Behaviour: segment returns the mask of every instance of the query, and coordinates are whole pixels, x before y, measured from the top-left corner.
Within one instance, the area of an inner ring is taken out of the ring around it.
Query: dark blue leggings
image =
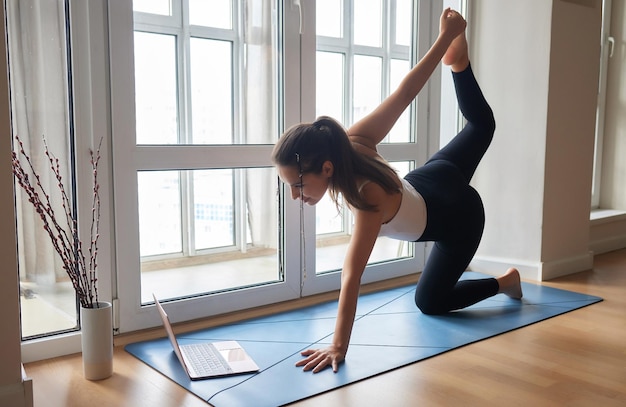
[[[493,113],[477,83],[470,65],[465,71],[452,73],[459,105],[467,123],[457,136],[427,161],[425,165],[410,172],[405,177],[423,196],[427,209],[427,223],[425,231],[418,241],[431,241],[435,242],[417,285],[415,303],[424,314],[441,314],[466,307],[496,294],[499,288],[498,282],[493,278],[458,281],[474,255],[481,239],[484,226],[484,208],[479,194],[469,184],[477,166],[491,142],[495,129]]]

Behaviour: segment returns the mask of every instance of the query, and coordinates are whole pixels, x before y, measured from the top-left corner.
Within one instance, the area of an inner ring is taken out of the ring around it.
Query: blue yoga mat
[[[219,327],[178,335],[180,344],[201,341],[238,340],[261,368],[258,373],[196,381],[190,380],[179,363],[167,338],[129,344],[125,348],[128,352],[214,406],[278,406],[306,398],[470,344],[562,314],[601,301],[598,297],[522,282],[524,293],[523,301],[512,300],[503,295],[498,295],[468,308],[442,316],[428,316],[421,313],[414,304],[414,285],[360,296],[348,356],[336,374],[329,368],[315,375],[294,367],[304,349],[323,346],[331,341],[335,322],[337,303],[332,302]],[[482,274],[467,271],[462,278],[485,278]]]

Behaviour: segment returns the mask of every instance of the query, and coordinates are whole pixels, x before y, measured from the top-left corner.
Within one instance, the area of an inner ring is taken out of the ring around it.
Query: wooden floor
[[[543,283],[550,286],[604,297],[603,302],[508,333],[461,348],[295,404],[299,407],[338,406],[552,406],[626,406],[626,253],[626,249],[596,256],[593,270]],[[80,354],[25,365],[27,374],[33,379],[35,406],[49,407],[62,406],[144,406],[157,407],[170,406],[207,407],[206,403],[125,352],[119,343],[115,351],[114,376],[101,382],[90,382],[82,378]]]

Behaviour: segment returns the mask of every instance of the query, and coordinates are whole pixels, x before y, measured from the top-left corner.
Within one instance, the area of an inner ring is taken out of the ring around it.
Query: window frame
[[[165,170],[273,167],[270,158],[273,144],[240,145],[137,145],[121,135],[135,131],[127,123],[134,123],[134,99],[128,95],[128,89],[134,89],[134,70],[118,65],[119,70],[112,74],[112,98],[114,107],[117,101],[127,106],[118,105],[120,117],[112,114],[114,149],[114,156],[120,157],[114,169],[116,192],[116,230],[128,230],[122,234],[125,240],[118,238],[116,249],[119,270],[127,270],[124,283],[118,283],[119,306],[115,311],[119,312],[119,332],[125,332],[158,326],[159,320],[153,305],[142,305],[138,297],[141,290],[141,282],[137,258],[139,237],[138,232],[138,221],[133,215],[136,211],[137,191],[133,184],[131,174],[144,170]],[[177,321],[195,319],[240,310],[295,298],[298,296],[299,276],[282,273],[284,281],[251,288],[202,296],[171,302],[169,314]],[[116,26],[115,34],[128,38],[136,27],[130,18],[123,26]],[[132,13],[132,5],[116,3],[109,6],[118,9],[112,15]],[[298,233],[295,227],[285,227],[286,242],[297,240]],[[110,53],[121,52],[133,56],[132,43],[125,42],[126,50],[112,48]],[[123,81],[115,82],[118,75],[127,77]],[[112,44],[122,41],[112,38]],[[245,295],[254,289],[255,295]],[[286,264],[284,268],[297,269]]]
[[[438,136],[439,110],[440,75],[434,74],[408,109],[411,109],[411,134],[416,135],[409,143],[382,143],[378,145],[379,153],[389,161],[413,161],[416,166],[426,161],[431,146],[439,143]],[[302,288],[302,295],[306,296],[336,290],[340,285],[341,275],[340,271],[317,274],[310,270],[316,270],[315,251],[315,209],[304,206],[305,224],[304,240],[311,243],[305,244],[308,274]],[[315,96],[316,92],[315,75],[315,54],[317,50],[317,38],[314,30],[305,30],[301,33],[302,55],[302,75],[313,79],[301,82],[301,108],[302,116],[298,121],[313,121],[316,116]],[[413,257],[387,262],[368,264],[360,281],[365,284],[407,275],[422,269],[428,249],[426,243],[416,243],[413,252]],[[433,20],[435,6],[430,2],[420,2],[415,8],[413,21],[417,23],[418,31],[413,33],[415,46],[410,50],[410,62],[413,66],[429,48],[438,32],[438,16]],[[302,18],[302,27],[315,27],[316,21],[315,4],[307,3]],[[334,40],[329,41],[330,49],[338,50],[334,43],[339,42]],[[388,77],[383,83],[383,87],[388,86]],[[348,85],[348,95],[353,91]],[[295,123],[286,123],[286,128]],[[355,51],[364,48],[354,47]],[[344,16],[343,25],[347,24]],[[433,98],[436,102],[430,103]],[[343,0],[351,2],[356,0]]]
[[[607,84],[609,59],[613,51],[614,43],[614,39],[610,35],[612,0],[602,0],[602,12],[601,45],[599,73],[598,103],[597,107],[594,146],[593,172],[591,198],[591,211],[601,209],[600,201],[601,195],[602,173],[602,160],[604,129],[607,91]]]
[[[163,146],[129,146],[120,141],[129,129],[128,123],[134,123],[134,100],[127,98],[129,89],[134,89],[133,49],[128,40],[134,30],[131,0],[114,2],[70,0],[72,8],[72,35],[74,59],[82,62],[73,66],[75,88],[77,134],[81,134],[78,149],[88,148],[104,134],[107,147],[103,153],[101,181],[103,206],[109,208],[102,216],[101,234],[111,238],[102,240],[99,266],[102,298],[114,302],[114,323],[119,329],[121,316],[128,318],[128,332],[160,325],[154,308],[122,300],[122,290],[139,290],[139,277],[123,280],[130,269],[139,269],[138,258],[131,253],[138,253],[138,226],[130,211],[119,210],[127,201],[137,201],[137,190],[128,182],[120,181],[129,171],[163,169],[198,168],[222,168],[226,163],[222,157],[237,155],[241,160],[238,169],[271,166],[269,158],[273,145],[175,146],[176,150],[184,154],[184,163],[180,158],[171,156]],[[305,50],[316,50],[314,31],[306,28],[314,26],[314,13],[310,9],[312,3],[304,2],[299,9],[287,1],[277,20],[284,19],[285,33],[297,33],[303,30],[301,35],[282,35],[284,50],[280,67],[283,82],[278,84],[282,99],[279,107],[280,121],[285,127],[314,115],[315,81],[302,81],[302,78],[315,78],[315,65],[302,56]],[[284,284],[260,287],[254,296],[241,295],[235,300],[220,296],[209,296],[188,301],[171,303],[170,312],[177,321],[205,317],[215,314],[298,298],[302,275],[287,275]],[[410,147],[418,164],[438,145],[440,76],[436,72],[411,109],[415,109],[415,133],[430,137],[418,137]],[[24,362],[80,351],[80,332],[22,343]],[[440,2],[420,2],[419,23],[423,29],[417,36],[417,46],[411,52],[415,61],[426,52],[436,34]],[[381,273],[383,265],[369,266],[364,275],[363,283],[387,279],[419,270],[413,263],[405,262],[399,271]],[[282,253],[299,253],[299,221],[285,223]],[[303,295],[338,289],[339,272],[313,283],[311,279]],[[407,156],[407,144],[381,145],[380,152],[391,161],[404,161]],[[299,219],[299,204],[289,199],[283,199],[284,218]],[[314,210],[308,207],[305,211],[305,225],[308,241],[314,241]],[[300,256],[285,256],[283,267],[287,269],[300,269]],[[309,269],[314,269],[314,244],[306,246]],[[124,233],[126,241],[118,237],[127,225],[134,225]],[[89,180],[79,178],[78,185],[88,185]],[[153,156],[153,162],[146,161],[147,155]],[[90,164],[82,162],[80,169]]]
[[[77,204],[79,229],[83,235],[82,240],[89,239],[88,235],[91,210],[91,195],[93,191],[92,169],[88,153],[89,149],[95,150],[101,139],[103,140],[98,175],[102,208],[100,219],[100,231],[98,265],[98,292],[100,301],[111,301],[115,296],[113,288],[116,283],[114,248],[113,211],[104,209],[109,207],[113,196],[111,172],[112,168],[112,160],[110,152],[110,118],[108,61],[106,48],[108,31],[105,20],[101,17],[107,14],[106,2],[96,1],[69,0],[71,15],[71,28],[70,32],[72,63],[72,75],[74,108],[75,148],[78,153],[76,160],[76,190],[79,197]],[[77,331],[41,337],[21,342],[22,363],[30,362],[73,353],[81,351],[81,332]],[[81,195],[88,199],[80,199]]]

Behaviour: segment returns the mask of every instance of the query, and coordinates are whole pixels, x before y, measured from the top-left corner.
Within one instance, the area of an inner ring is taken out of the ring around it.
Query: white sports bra
[[[400,240],[409,241],[416,241],[421,237],[426,227],[427,219],[427,211],[425,201],[419,192],[405,179],[401,177],[402,187],[402,198],[400,206],[396,214],[389,222],[382,224],[378,235]]]

